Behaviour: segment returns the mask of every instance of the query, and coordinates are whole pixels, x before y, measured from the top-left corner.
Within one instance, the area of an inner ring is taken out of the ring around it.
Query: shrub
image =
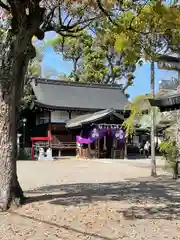
[[[160,146],[159,150],[165,159],[166,161],[166,167],[170,167],[173,171],[173,178],[177,178],[178,176],[178,163],[179,149],[176,143],[176,141],[168,139],[168,140],[163,141],[160,145]]]
[[[27,152],[25,149],[20,148],[19,151],[18,156],[18,160],[30,160],[31,158],[31,157]]]

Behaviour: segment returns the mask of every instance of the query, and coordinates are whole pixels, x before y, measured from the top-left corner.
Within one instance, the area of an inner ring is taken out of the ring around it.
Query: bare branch
[[[61,21],[60,21],[61,22],[61,25],[64,25],[69,16],[68,13],[64,19],[62,24],[62,17],[61,17]],[[71,21],[72,21],[72,18],[69,21],[68,25],[70,25]],[[61,15],[60,16],[61,16]]]
[[[58,12],[58,16],[59,24],[62,25],[63,24],[62,21],[61,11],[61,7],[59,5],[57,11]]]
[[[44,30],[47,31],[54,31],[63,36],[66,36],[77,37],[77,34],[82,31],[90,25],[94,20],[99,18],[101,16],[94,16],[96,17],[85,19],[86,20],[81,19],[84,17],[79,17],[76,22],[70,25],[72,19],[65,25],[61,22],[63,22],[61,18],[60,19],[58,24],[50,22],[46,25]],[[60,18],[60,15],[59,16]]]

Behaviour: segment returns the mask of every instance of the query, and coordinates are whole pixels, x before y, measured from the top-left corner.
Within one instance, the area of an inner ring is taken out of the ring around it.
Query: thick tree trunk
[[[25,40],[27,43],[23,51],[18,52],[20,42],[18,37],[13,36],[13,38],[7,38],[7,47],[3,56],[2,67],[0,71],[0,150],[0,192],[0,209],[4,211],[6,210],[14,203],[19,206],[24,200],[23,192],[18,181],[17,174],[16,160],[17,158],[17,122],[18,110],[21,98],[23,91],[24,83],[24,79],[27,68],[29,57],[27,53],[31,38]]]
[[[0,79],[1,83],[0,88],[0,150],[1,148],[0,155],[0,209],[6,210],[10,207],[12,203],[19,205],[24,201],[24,197],[23,192],[18,181],[17,174],[16,160],[17,158],[17,113],[18,109],[17,107],[17,103],[20,102],[22,90],[19,87],[19,92],[16,91],[16,79],[11,80],[7,79]],[[3,84],[3,82],[10,82],[7,84]],[[18,66],[22,69],[22,65]]]
[[[15,146],[16,136],[15,131],[16,133],[16,119],[15,96],[15,88],[12,80],[4,78],[5,79],[1,79],[0,94],[0,150],[1,148],[0,155],[0,163],[1,167],[0,168],[0,209],[4,210],[8,209],[12,200],[16,197],[20,197],[16,191],[19,184],[16,175]]]
[[[16,165],[17,151],[17,131],[16,124],[18,110],[24,86],[24,78],[26,73],[29,60],[35,57],[35,50],[32,45],[31,40],[34,35],[41,40],[44,38],[44,34],[41,30],[40,27],[43,22],[44,18],[45,9],[39,6],[40,1],[12,1],[8,1],[9,3],[12,16],[10,27],[4,41],[0,44],[3,48],[0,54],[0,104],[0,156],[0,210],[6,210],[10,207],[14,200],[17,205],[17,198],[20,204],[24,197],[23,192],[18,181]],[[27,14],[26,10],[30,12]],[[45,25],[49,23],[47,21]]]

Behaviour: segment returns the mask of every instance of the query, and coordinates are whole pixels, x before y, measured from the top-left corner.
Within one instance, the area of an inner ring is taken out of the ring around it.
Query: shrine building
[[[30,139],[32,137],[43,137],[52,136],[53,139],[51,145],[53,151],[58,151],[59,148],[70,151],[76,149],[76,136],[80,134],[80,132],[84,126],[88,126],[97,125],[103,127],[113,127],[117,126],[119,129],[124,119],[124,117],[130,113],[124,113],[124,107],[128,104],[128,100],[122,89],[122,85],[113,84],[113,85],[81,83],[67,81],[53,80],[38,78],[31,78],[31,84],[34,96],[34,100],[32,104],[31,113],[28,118],[26,138]]]

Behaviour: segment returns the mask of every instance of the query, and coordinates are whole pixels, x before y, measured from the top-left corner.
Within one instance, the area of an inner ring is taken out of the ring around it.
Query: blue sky
[[[129,86],[128,93],[129,93],[131,98],[132,98],[138,95],[150,92],[150,64],[147,63],[140,67],[137,67],[135,74],[134,86],[130,87]],[[167,80],[172,78],[173,77],[177,77],[177,72],[173,71],[161,70],[157,68],[157,65],[155,68],[155,83],[156,91],[158,90],[159,86],[159,81],[163,80]]]
[[[150,66],[147,62],[142,66],[137,66],[135,73],[134,85],[130,87],[129,86],[128,92],[130,95],[131,99],[138,95],[150,92]],[[43,69],[48,68],[54,69],[56,71],[62,74],[68,74],[71,72],[72,68],[72,63],[69,61],[63,61],[62,57],[54,52],[52,48],[46,48],[44,52],[43,65]],[[171,78],[172,77],[177,77],[177,72],[158,69],[156,65],[155,74],[155,80],[156,90],[158,90],[159,82],[161,80],[167,80]],[[46,35],[46,39],[47,38],[54,36],[54,33],[49,33]]]

